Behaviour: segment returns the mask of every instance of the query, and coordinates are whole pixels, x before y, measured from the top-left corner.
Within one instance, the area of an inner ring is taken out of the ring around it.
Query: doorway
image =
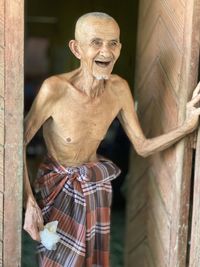
[[[138,112],[143,129],[148,137],[167,131],[172,124],[181,123],[184,118],[185,105],[197,81],[197,72],[199,60],[199,46],[200,0],[152,1],[141,1],[138,15],[139,19],[138,28],[135,86],[134,94],[138,103]],[[187,266],[186,261],[188,217],[191,170],[191,144],[186,138],[176,146],[145,161],[132,152],[129,167],[127,198],[127,231],[125,258],[126,258],[125,266],[132,267],[132,265],[153,267],[168,266]],[[0,57],[1,111],[0,115],[1,125],[1,185],[0,200],[2,215],[0,219],[1,248],[0,257],[3,266],[20,266],[21,234],[22,184],[22,146],[23,96],[22,92],[23,84],[23,36],[24,28],[23,1],[0,0],[1,19],[0,28]],[[100,1],[90,1],[82,3],[69,3],[66,8],[74,18],[86,12],[95,10],[106,11],[115,17],[123,28],[123,32],[132,38],[134,33],[132,19],[136,19],[137,11],[131,1],[127,1],[127,11],[125,19],[120,2],[109,2],[102,6]],[[58,6],[61,13],[66,15],[65,9],[61,10],[63,1],[60,1],[56,7],[43,1],[46,5],[40,9],[38,14],[34,14],[27,19],[27,23],[40,23],[39,31],[45,33],[44,35],[33,34],[40,43],[44,50],[48,45],[49,35],[58,37],[60,30],[56,23],[54,11],[58,13]],[[199,231],[200,227],[198,215],[199,207],[199,164],[196,160],[194,187],[192,223],[189,267],[200,266],[199,251]],[[126,60],[121,62],[121,70],[131,66],[124,76],[133,86],[132,71],[132,56],[125,56]],[[44,60],[42,80],[47,74],[46,68],[50,63]],[[62,60],[63,53],[53,53],[60,63],[67,62]],[[59,72],[63,70],[58,68],[63,64],[57,64],[58,70],[51,68],[49,74]],[[77,63],[69,59],[69,69],[75,67]],[[73,32],[73,22],[66,32]],[[44,19],[45,10],[50,10],[50,14]],[[49,34],[45,24],[52,26]],[[42,152],[41,148],[36,148],[37,153]],[[28,27],[26,27],[26,36],[28,36]],[[29,154],[36,152],[30,149]],[[63,15],[61,21],[66,22]],[[198,151],[195,158],[199,158]],[[128,47],[123,52],[128,52]],[[30,7],[34,10],[34,4]],[[75,13],[78,7],[79,13]],[[128,24],[126,18],[130,19]]]
[[[137,24],[138,1],[127,1],[123,7],[123,12],[121,12],[122,8],[121,1],[100,1],[96,0],[92,1],[64,1],[59,1],[56,5],[52,2],[44,1],[27,0],[25,7],[26,12],[25,15],[25,104],[25,114],[28,112],[33,100],[39,89],[42,82],[45,78],[55,74],[66,72],[78,67],[78,62],[71,53],[67,46],[69,40],[74,38],[74,28],[76,20],[83,14],[88,12],[97,11],[108,13],[116,19],[120,26],[121,32],[121,41],[123,46],[120,58],[117,63],[113,72],[125,78],[133,90],[134,78]],[[102,143],[99,149],[99,153],[113,160],[122,170],[122,174],[112,183],[113,189],[111,232],[111,262],[113,267],[120,267],[124,266],[124,247],[125,229],[126,185],[125,180],[128,172],[129,164],[129,156],[130,144],[118,121],[116,119],[111,126],[105,139]],[[40,130],[28,147],[27,151],[31,182],[33,182],[36,175],[37,169],[46,151],[42,138]],[[34,253],[36,243],[31,241],[27,234],[23,232],[23,242],[22,267],[31,267],[31,263],[35,267],[36,261]]]

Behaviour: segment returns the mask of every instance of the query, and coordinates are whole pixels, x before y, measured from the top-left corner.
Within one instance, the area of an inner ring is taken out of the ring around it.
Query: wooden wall
[[[24,19],[23,14],[24,10],[23,5],[23,1],[13,0],[0,0],[0,266],[9,267],[21,266],[21,229],[22,175],[22,145],[23,123],[23,37]]]
[[[4,44],[4,0],[0,0],[0,266],[2,266],[3,256],[3,201],[4,181],[4,51],[5,53]]]
[[[140,6],[138,36],[138,48],[136,82],[136,98],[139,104],[139,116],[146,135],[151,137],[169,130],[181,122],[184,117],[184,107],[196,79],[197,73],[197,61],[198,55],[196,33],[198,27],[196,18],[198,14],[195,10],[199,10],[199,0],[178,0],[174,1],[168,0],[140,0]],[[190,182],[189,178],[191,164],[190,149],[186,141],[145,161],[133,154],[131,161],[131,174],[129,182],[128,211],[127,224],[128,228],[127,235],[126,266],[149,267],[177,266],[184,267],[186,256],[187,228],[189,192]],[[0,236],[1,244],[0,251],[1,265],[7,267],[20,266],[21,222],[22,178],[23,83],[23,1],[15,0],[0,0],[0,115]],[[117,7],[122,7],[118,2]]]
[[[199,267],[200,265],[200,211],[199,213],[200,207],[200,163],[199,165],[200,159],[200,128],[199,126],[198,134],[196,150],[195,167],[194,176],[193,191],[193,195],[192,216],[192,227],[190,235],[190,251],[188,259],[189,265],[187,266],[192,267]]]
[[[146,136],[150,138],[169,131],[184,121],[186,103],[197,81],[197,76],[199,57],[199,12],[200,0],[174,0],[140,0],[136,65],[135,90],[135,97],[138,104],[138,115]],[[130,159],[131,167],[128,183],[127,225],[126,248],[126,267],[186,267],[188,220],[188,213],[190,205],[190,188],[192,151],[189,140],[185,140],[162,153],[158,153],[146,159],[142,159],[133,152]]]

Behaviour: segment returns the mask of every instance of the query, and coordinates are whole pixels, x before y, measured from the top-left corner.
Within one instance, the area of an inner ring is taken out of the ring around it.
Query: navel
[[[69,144],[71,142],[71,138],[69,137],[67,137],[66,140]]]

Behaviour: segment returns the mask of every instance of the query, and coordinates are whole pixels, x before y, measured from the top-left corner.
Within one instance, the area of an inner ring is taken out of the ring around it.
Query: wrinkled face
[[[84,69],[97,79],[99,80],[104,79],[108,79],[113,69],[114,65],[120,54],[121,46],[119,38],[120,31],[118,26],[116,22],[109,19],[89,18],[88,24],[86,22],[83,28],[82,26],[82,31],[78,43],[80,56],[81,66]]]

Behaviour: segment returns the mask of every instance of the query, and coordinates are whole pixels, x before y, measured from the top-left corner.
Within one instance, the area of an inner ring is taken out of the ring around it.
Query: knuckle
[[[191,107],[191,103],[190,102],[186,104],[186,108],[189,109]]]

